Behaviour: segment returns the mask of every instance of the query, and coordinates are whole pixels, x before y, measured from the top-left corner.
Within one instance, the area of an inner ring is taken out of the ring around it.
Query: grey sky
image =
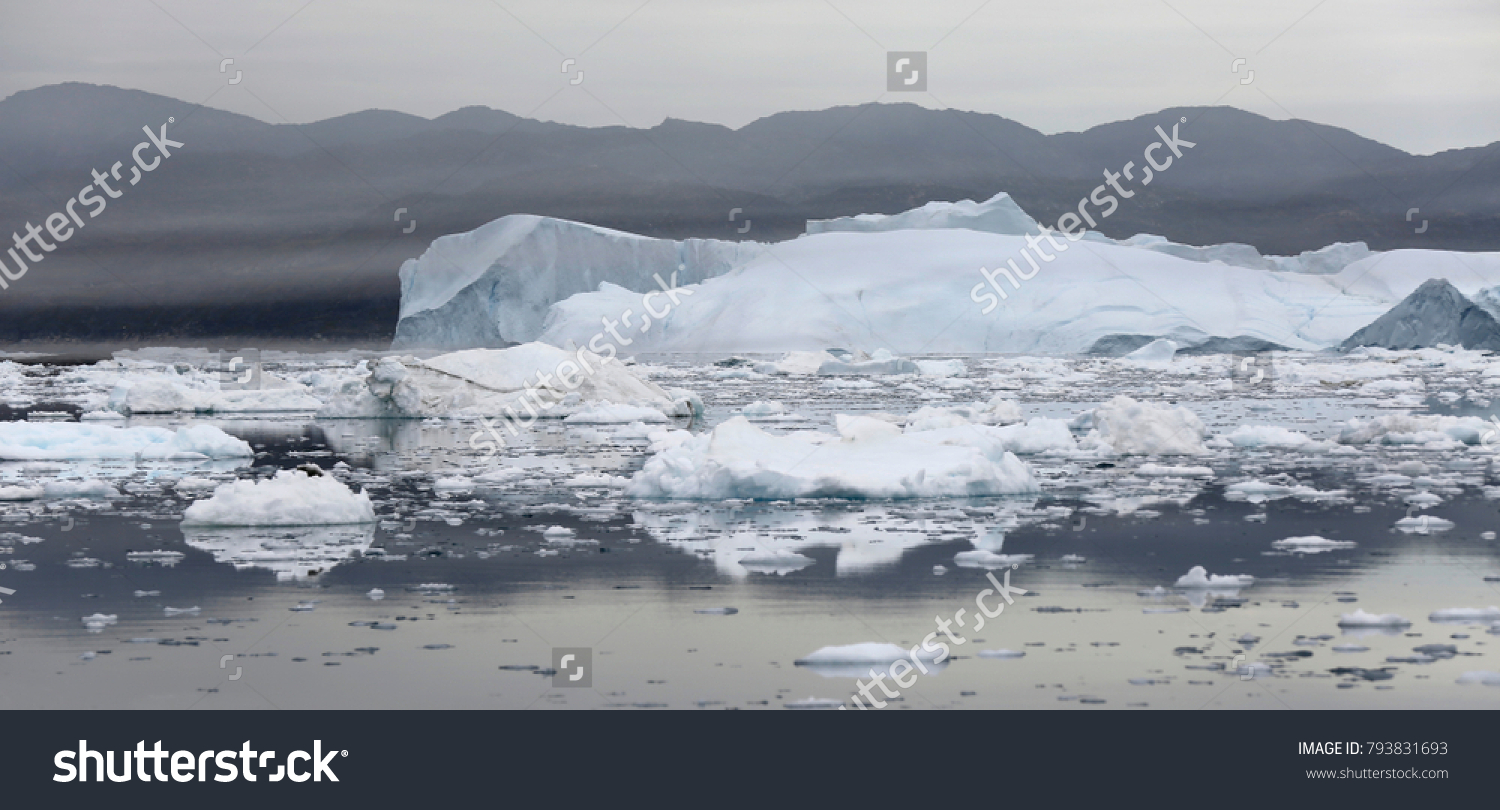
[[[1421,154],[1500,140],[1500,4],[1490,0],[1268,0],[1232,4],[1202,0],[897,1],[485,0],[270,0],[236,3],[195,0],[57,0],[0,7],[0,96],[51,83],[79,81],[142,89],[278,122],[305,122],[370,108],[393,109],[431,117],[474,103],[571,124],[651,126],[668,117],[738,126],[769,113],[875,101],[905,101],[999,114],[1048,133],[1075,130],[1172,106],[1227,104],[1275,118],[1299,117],[1340,127]],[[930,50],[928,93],[885,93],[886,50]],[[219,72],[221,58],[236,59],[225,75]],[[1230,71],[1236,56],[1247,60],[1238,74]],[[244,72],[239,85],[226,84],[236,70]]]

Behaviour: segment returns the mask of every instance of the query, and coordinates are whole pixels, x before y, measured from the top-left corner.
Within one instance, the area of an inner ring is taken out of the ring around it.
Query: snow
[[[15,460],[129,458],[193,460],[250,457],[254,453],[248,444],[225,433],[217,427],[201,424],[185,426],[175,431],[153,427],[121,427],[92,423],[54,422],[0,422],[0,460]]]
[[[262,481],[239,480],[218,486],[211,498],[195,502],[184,511],[183,525],[228,526],[295,526],[349,524],[372,522],[376,519],[369,495],[353,493],[345,484],[327,475],[310,476],[299,470],[281,470],[273,478]]]
[[[1217,588],[1236,589],[1250,586],[1254,584],[1254,577],[1247,575],[1209,575],[1203,566],[1195,566],[1186,574],[1178,578],[1174,587],[1186,589],[1212,589]]]
[[[405,261],[400,268],[401,304],[394,346],[453,349],[498,346],[535,340],[542,332],[549,306],[575,294],[598,290],[604,282],[634,301],[608,315],[618,320],[627,307],[643,313],[642,294],[657,288],[656,275],[669,280],[677,272],[677,284],[686,286],[724,273],[758,255],[764,248],[757,243],[694,239],[679,242],[646,237],[560,219],[520,214],[503,217],[469,232],[438,237],[419,258]],[[599,318],[579,346],[599,331]]]
[[[1410,621],[1396,614],[1369,614],[1362,609],[1357,609],[1353,614],[1341,614],[1338,624],[1341,627],[1359,628],[1364,627],[1402,627],[1411,625]]]
[[[424,360],[413,357],[383,357],[364,380],[353,380],[319,412],[319,416],[337,418],[422,418],[456,416],[503,416],[528,425],[537,418],[563,418],[583,412],[599,416],[635,414],[624,421],[663,421],[667,415],[690,415],[703,405],[693,392],[662,389],[622,363],[585,350],[571,351],[535,342],[504,349],[472,349],[439,355]]]
[[[671,447],[659,442],[660,449],[631,480],[625,494],[638,498],[722,499],[727,498],[773,499],[807,497],[870,498],[959,497],[1030,493],[1040,490],[1029,468],[997,440],[974,428],[904,434],[894,425],[867,417],[844,417],[839,420],[840,439],[825,437],[819,445],[804,437],[771,435],[739,415],[704,434],[674,438]]]
[[[1207,452],[1202,442],[1207,432],[1204,424],[1191,410],[1181,406],[1172,407],[1137,401],[1121,394],[1093,411],[1094,430],[1089,433],[1086,444],[1106,446],[1115,453],[1150,455],[1173,454],[1196,454]]]

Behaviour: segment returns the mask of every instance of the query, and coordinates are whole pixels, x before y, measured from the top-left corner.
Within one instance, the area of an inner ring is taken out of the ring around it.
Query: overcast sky
[[[1227,104],[1275,118],[1297,117],[1341,127],[1415,153],[1500,141],[1500,2],[1489,0],[1257,0],[1245,3],[1199,0],[1032,0],[730,0],[256,0],[53,0],[0,6],[0,96],[64,80],[107,84],[159,93],[276,122],[306,122],[370,108],[393,109],[429,117],[474,104],[548,120],[584,125],[653,126],[668,117],[737,126],[773,113],[884,100],[1001,114],[1047,133],[1076,130],[1173,106]],[[886,51],[928,51],[928,92],[886,92]],[[220,74],[223,58],[236,60]]]

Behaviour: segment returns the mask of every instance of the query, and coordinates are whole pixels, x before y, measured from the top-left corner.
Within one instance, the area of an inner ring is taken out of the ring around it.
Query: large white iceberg
[[[985,202],[933,203],[896,215],[868,215],[810,222],[806,236],[778,244],[659,240],[541,217],[508,216],[470,233],[439,238],[422,258],[404,264],[398,345],[485,346],[536,339],[552,344],[589,346],[604,324],[644,310],[642,297],[678,269],[683,299],[643,333],[626,327],[617,348],[623,352],[816,352],[834,345],[856,351],[1082,353],[1106,337],[1147,335],[1195,347],[1212,338],[1237,338],[1306,350],[1332,347],[1380,316],[1430,277],[1447,276],[1467,295],[1500,284],[1500,254],[1413,250],[1372,253],[1361,243],[1340,243],[1292,257],[1262,256],[1249,245],[1183,246],[1147,234],[1118,242],[1091,231],[1072,241],[1039,227],[1003,193]]]
[[[659,450],[632,479],[625,493],[640,498],[724,499],[729,498],[783,499],[804,497],[889,498],[985,496],[1036,492],[1040,489],[1029,467],[980,427],[904,433],[895,425],[872,418],[839,416],[839,437],[775,436],[737,415],[705,434],[693,436],[679,432],[667,442],[658,442]]]

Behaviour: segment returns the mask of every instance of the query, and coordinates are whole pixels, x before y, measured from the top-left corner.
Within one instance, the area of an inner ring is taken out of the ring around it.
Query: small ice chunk
[[[1337,626],[1354,628],[1365,627],[1399,627],[1410,626],[1412,622],[1396,614],[1374,614],[1368,613],[1361,609],[1357,609],[1353,614],[1342,614]]]

